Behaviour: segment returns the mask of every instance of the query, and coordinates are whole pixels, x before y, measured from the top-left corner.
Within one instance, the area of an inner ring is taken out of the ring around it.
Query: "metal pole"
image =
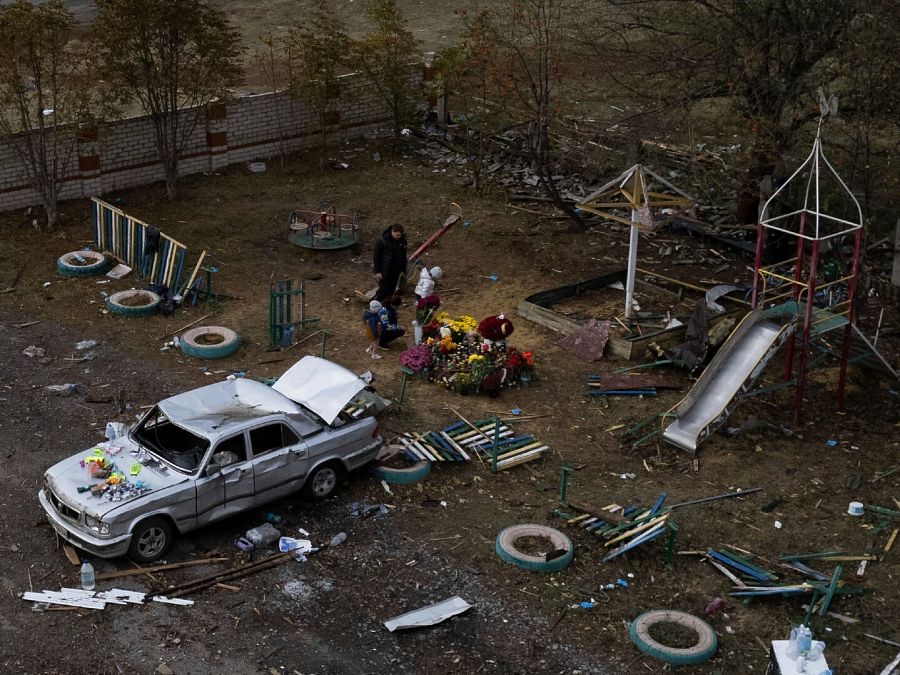
[[[756,246],[754,270],[752,282],[752,287],[751,306],[756,309],[759,299],[759,271],[762,265],[764,246],[765,230],[762,224],[758,222],[757,227],[757,239]]]
[[[327,345],[327,337],[328,335],[327,330],[323,330],[322,338],[322,342],[320,356],[322,358],[326,357],[325,356]]]
[[[855,233],[854,240],[854,248],[851,266],[851,272],[848,284],[848,307],[847,316],[848,322],[844,329],[842,351],[836,397],[838,410],[842,410],[844,403],[844,392],[849,354],[850,342],[852,338],[852,324],[855,318],[855,301],[859,263],[862,246],[862,228],[858,228]]]
[[[559,500],[561,504],[566,504],[567,490],[567,486],[568,478],[571,467],[567,464],[563,464],[561,468],[561,478],[560,495]]]
[[[638,238],[638,229],[633,223],[630,228],[629,250],[627,268],[626,288],[625,313],[625,318],[632,318],[633,314],[633,301],[636,269]],[[631,217],[633,222],[637,222],[638,214],[637,209],[632,209],[632,213]]]
[[[804,315],[804,324],[797,378],[797,388],[795,393],[794,416],[794,424],[800,424],[800,414],[805,385],[806,373],[806,365],[808,357],[809,342],[812,325],[819,246],[819,240],[813,240],[810,258],[810,265],[807,289],[806,305]]]
[[[802,273],[803,269],[805,248],[805,241],[803,237],[805,230],[807,214],[804,212],[800,214],[800,221],[797,242],[793,293],[794,299],[798,306],[797,311],[799,316],[799,299],[801,292]],[[788,339],[785,368],[785,381],[791,381],[793,378],[793,365],[795,346],[795,335]]]
[[[493,441],[492,446],[492,458],[491,469],[492,473],[497,473],[497,463],[499,451],[500,420],[496,417],[493,418],[495,424]]]

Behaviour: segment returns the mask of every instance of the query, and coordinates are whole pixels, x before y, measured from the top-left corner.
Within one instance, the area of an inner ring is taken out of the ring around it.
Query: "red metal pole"
[[[752,285],[751,305],[755,310],[758,304],[759,282],[759,271],[761,267],[763,258],[764,246],[765,230],[762,224],[758,222],[757,229],[757,238],[755,256],[754,272],[753,276]]]
[[[838,410],[843,410],[844,402],[844,392],[849,354],[850,342],[852,338],[852,326],[855,316],[855,298],[863,232],[862,228],[858,228],[855,233],[853,254],[851,266],[851,273],[848,282],[848,307],[847,316],[848,322],[844,329],[844,333],[836,398]]]
[[[797,311],[799,315],[799,298],[801,291],[802,274],[804,261],[805,241],[803,237],[805,232],[806,218],[806,212],[800,213],[800,221],[797,240],[796,256],[793,293],[794,299],[798,304]],[[788,340],[785,367],[785,382],[792,380],[794,354],[795,348],[795,336]]]
[[[799,424],[806,377],[806,365],[808,358],[809,342],[813,316],[815,289],[819,249],[819,240],[813,240],[811,249],[810,262],[804,323],[799,365],[798,366],[797,384],[795,393],[794,420],[795,424]]]

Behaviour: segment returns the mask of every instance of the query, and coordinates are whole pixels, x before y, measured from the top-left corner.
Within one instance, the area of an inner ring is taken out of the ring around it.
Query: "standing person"
[[[415,288],[415,294],[418,301],[423,298],[434,294],[435,284],[442,276],[442,269],[437,266],[430,268],[423,267],[420,272],[418,282]]]
[[[407,262],[407,241],[403,225],[399,224],[393,224],[384,231],[380,237],[376,240],[373,259],[373,267],[379,286],[375,299],[384,302],[395,293],[401,274],[405,273]]]
[[[388,344],[392,341],[404,335],[406,330],[400,326],[398,322],[398,309],[401,303],[401,299],[398,295],[394,295],[388,301],[379,313],[380,330],[377,344],[379,349],[385,350],[389,349]]]
[[[367,338],[369,341],[369,345],[366,349],[366,353],[373,359],[381,359],[382,357],[377,351],[378,341],[381,330],[381,326],[379,314],[383,308],[382,303],[374,300],[370,302],[368,309],[364,312],[363,317]]]

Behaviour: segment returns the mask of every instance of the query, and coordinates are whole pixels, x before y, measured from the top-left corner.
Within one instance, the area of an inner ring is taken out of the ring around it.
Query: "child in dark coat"
[[[378,338],[378,348],[385,350],[389,349],[388,344],[392,341],[404,335],[406,330],[399,326],[397,310],[401,303],[401,298],[395,294],[379,312],[380,332]]]

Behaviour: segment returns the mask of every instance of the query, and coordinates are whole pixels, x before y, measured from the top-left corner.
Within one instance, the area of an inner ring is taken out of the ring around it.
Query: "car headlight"
[[[85,514],[85,523],[88,528],[101,535],[108,535],[110,530],[109,524],[101,521],[101,520],[92,516]]]

